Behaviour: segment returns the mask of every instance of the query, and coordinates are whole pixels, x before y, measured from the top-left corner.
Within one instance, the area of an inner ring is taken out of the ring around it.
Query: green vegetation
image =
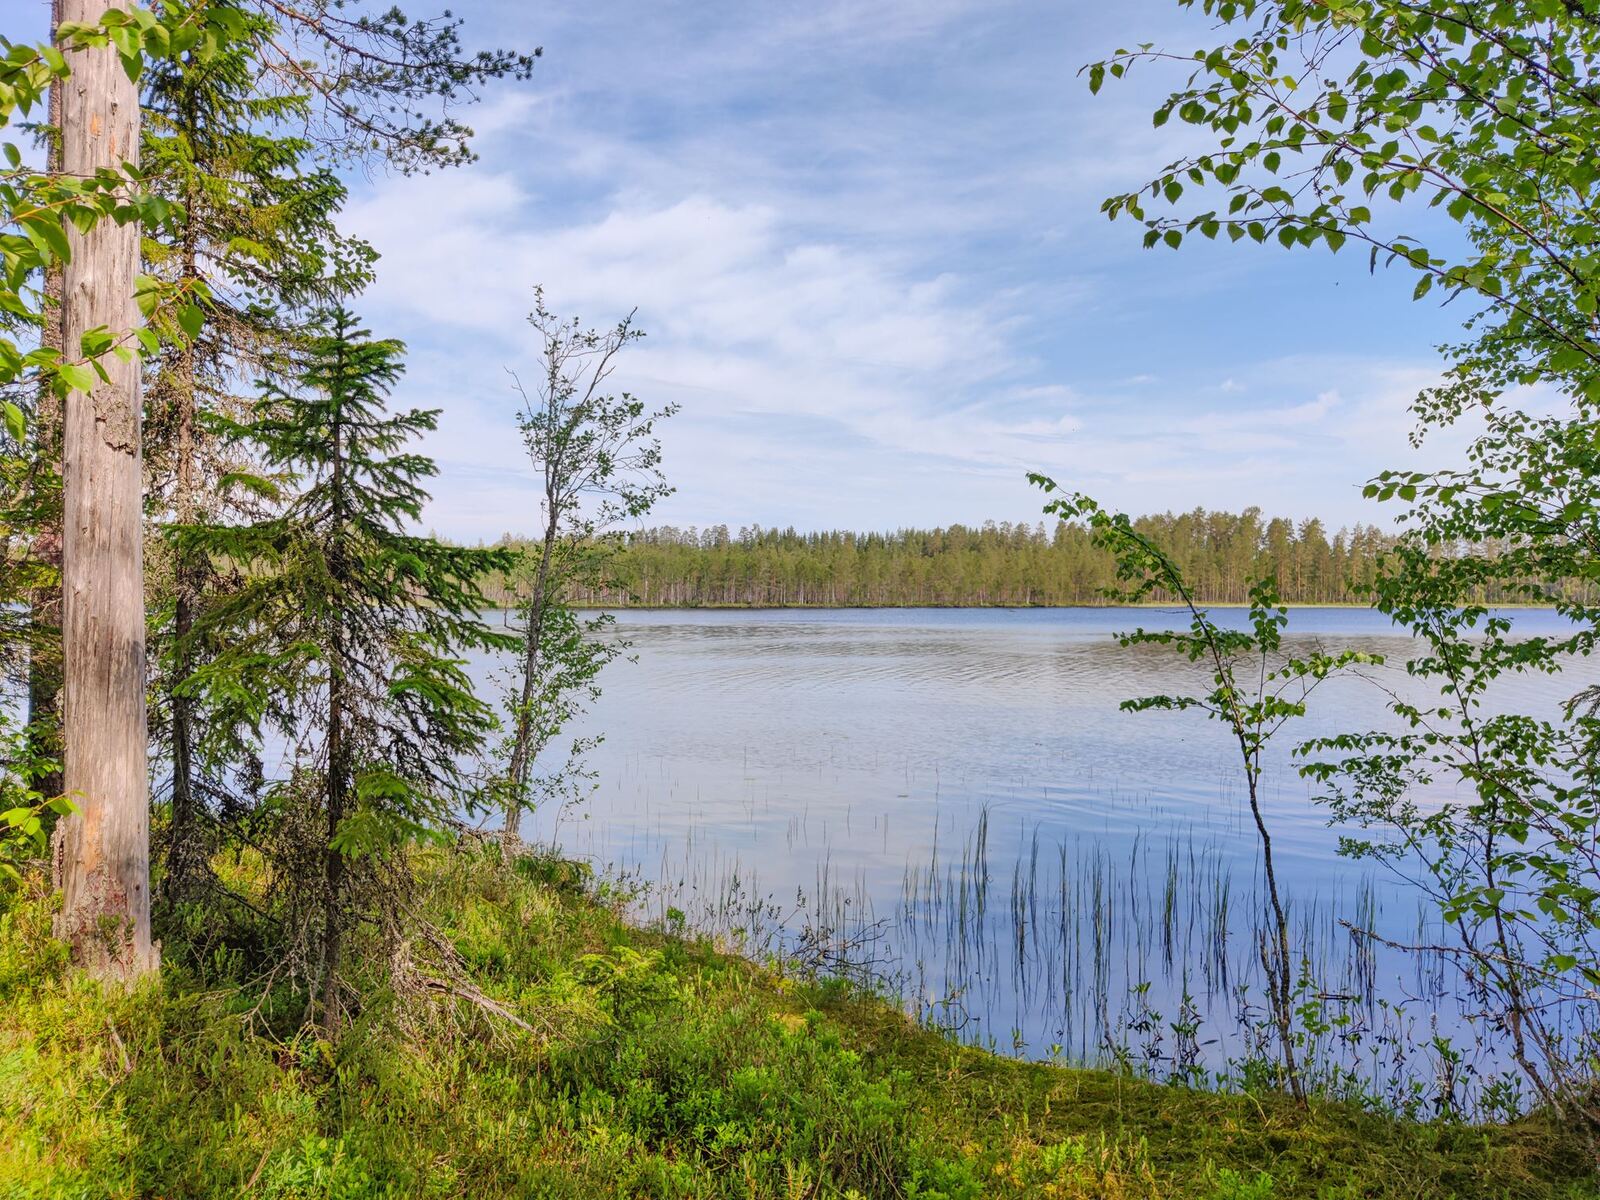
[[[1415,299],[1440,291],[1468,306],[1465,343],[1442,347],[1444,380],[1417,397],[1415,444],[1473,413],[1477,424],[1462,462],[1429,471],[1385,471],[1367,484],[1366,496],[1405,505],[1400,532],[1369,591],[1373,607],[1409,631],[1422,647],[1405,669],[1429,689],[1415,703],[1392,695],[1388,727],[1319,738],[1298,749],[1336,822],[1357,832],[1340,840],[1343,853],[1382,860],[1436,901],[1445,955],[1537,1099],[1569,1120],[1600,1128],[1600,1043],[1591,1021],[1600,999],[1600,701],[1593,688],[1572,697],[1559,717],[1501,712],[1485,701],[1495,682],[1522,674],[1552,674],[1596,649],[1600,604],[1574,583],[1600,578],[1600,321],[1600,262],[1593,253],[1600,189],[1592,148],[1600,141],[1593,87],[1600,76],[1600,22],[1594,2],[1407,0],[1179,0],[1217,19],[1221,42],[1180,54],[1145,45],[1087,67],[1092,90],[1138,66],[1182,61],[1185,70],[1152,118],[1195,126],[1187,153],[1137,190],[1105,200],[1104,212],[1142,223],[1146,245],[1182,246],[1186,237],[1275,240],[1285,248],[1367,246],[1373,268],[1381,261],[1416,272]],[[1523,638],[1483,604],[1495,592],[1554,605],[1572,624],[1561,636]],[[1131,526],[1074,494],[1058,510],[1122,534]],[[1420,201],[1459,227],[1454,237],[1416,221]],[[1439,783],[1449,799],[1437,806],[1418,803],[1417,787]],[[1375,223],[1373,203],[1391,205]]]
[[[1187,632],[1134,630],[1119,637],[1124,646],[1153,645],[1167,647],[1211,674],[1211,689],[1200,695],[1153,695],[1123,702],[1125,711],[1198,709],[1224,725],[1237,748],[1250,812],[1255,828],[1271,927],[1258,940],[1266,981],[1268,1008],[1277,1033],[1282,1082],[1298,1100],[1307,1096],[1295,1031],[1297,976],[1306,974],[1304,951],[1296,955],[1278,882],[1271,837],[1261,801],[1264,749],[1294,719],[1306,715],[1308,697],[1322,682],[1351,666],[1382,661],[1369,654],[1353,651],[1332,655],[1317,651],[1303,658],[1284,653],[1282,636],[1288,615],[1269,580],[1252,587],[1247,630],[1222,630],[1199,605],[1172,558],[1126,520],[1105,512],[1090,499],[1077,496],[1051,502],[1050,511],[1083,521],[1097,544],[1116,558],[1119,587],[1112,590],[1118,599],[1138,603],[1160,588],[1178,597],[1191,620]],[[1051,493],[1056,485],[1041,476],[1034,481]]]
[[[719,952],[707,943],[629,928],[613,895],[584,892],[581,873],[558,861],[523,858],[507,871],[495,853],[464,850],[428,854],[419,902],[467,970],[462,986],[397,988],[368,1008],[353,1033],[334,1044],[301,1026],[297,1000],[237,987],[254,966],[239,950],[166,955],[198,965],[167,970],[132,994],[102,994],[68,971],[63,948],[49,938],[47,899],[16,898],[0,922],[0,1194],[9,1197],[643,1197],[1089,1197],[1285,1200],[1290,1197],[1538,1200],[1600,1196],[1585,1172],[1582,1147],[1536,1116],[1508,1128],[1398,1123],[1342,1104],[1301,1107],[1279,1094],[1215,1095],[1109,1073],[1016,1062],[959,1046],[907,1022],[897,1009],[836,983],[810,981]],[[236,934],[257,919],[241,909]]]
[[[1089,68],[1091,86],[1173,57],[1192,73],[1160,108],[1216,142],[1105,206],[1173,248],[1193,234],[1337,249],[1356,241],[1476,307],[1443,385],[1417,404],[1425,431],[1477,410],[1483,427],[1458,470],[1380,475],[1369,494],[1408,505],[1397,535],[1206,512],[1127,520],[1073,492],[1046,511],[1089,524],[873,534],[611,532],[665,494],[651,411],[601,386],[632,325],[601,335],[535,311],[545,370],[519,421],[546,507],[538,545],[467,551],[413,535],[435,465],[410,447],[436,414],[387,408],[402,348],[357,331],[344,305],[376,268],[335,224],[352,164],[423,170],[470,162],[469,130],[449,113],[488,81],[526,78],[535,54],[462,50],[457,21],[315,0],[170,0],[125,11],[61,0],[50,47],[0,45],[0,126],[50,105],[44,170],[17,141],[0,146],[0,525],[12,550],[0,575],[0,666],[33,700],[28,733],[0,724],[0,1137],[4,1196],[696,1196],[1348,1198],[1593,1196],[1600,1109],[1600,696],[1579,695],[1558,720],[1484,711],[1491,683],[1600,649],[1600,355],[1595,204],[1600,25],[1591,0],[1179,0],[1230,27],[1225,43],[1191,56],[1141,47]],[[1190,632],[1128,635],[1210,663],[1212,689],[1132,706],[1206,709],[1221,718],[1241,752],[1273,912],[1260,943],[1280,1061],[1237,1095],[993,1057],[912,1026],[890,1002],[624,922],[625,901],[569,864],[521,853],[515,817],[549,795],[532,762],[583,704],[606,653],[568,604],[1067,604],[1121,584],[1136,599],[1186,602]],[[1294,1023],[1303,987],[1256,794],[1263,745],[1351,655],[1284,660],[1278,600],[1368,600],[1426,646],[1407,667],[1438,699],[1391,705],[1400,729],[1329,736],[1301,749],[1354,854],[1383,858],[1435,896],[1460,985],[1530,1085],[1533,1111],[1508,1125],[1404,1121],[1322,1096]],[[1441,253],[1375,227],[1370,204],[1421,194],[1463,230]],[[509,746],[495,748],[496,715],[462,670],[466,651],[517,648]],[[1486,604],[1552,602],[1574,621],[1571,637],[1518,640]],[[478,623],[491,576],[524,616],[515,637]],[[156,755],[147,714],[146,600],[158,612]],[[504,847],[482,848],[458,818],[494,807],[508,814]],[[1250,600],[1250,632],[1219,631],[1197,603]],[[1143,206],[1210,194],[1227,205],[1150,218]],[[171,805],[148,803],[150,761],[173,777]],[[1421,813],[1413,789],[1443,779],[1454,798]],[[1530,388],[1565,400],[1554,414],[1517,408]],[[289,759],[272,779],[261,762],[275,733]],[[104,156],[143,145],[148,173]],[[166,555],[143,556],[149,527],[162,528]]]
[[[988,522],[980,528],[963,526],[887,533],[819,532],[716,526],[701,530],[664,527],[629,533],[619,544],[600,578],[575,581],[569,590],[576,604],[615,606],[1048,606],[1104,603],[1103,590],[1116,580],[1116,561],[1079,526]],[[1296,603],[1353,603],[1358,587],[1373,580],[1379,556],[1392,540],[1372,525],[1329,533],[1319,520],[1266,519],[1253,507],[1239,514],[1201,511],[1140,517],[1138,529],[1172,554],[1204,602],[1247,603],[1250,581],[1266,571],[1286,580],[1286,598]],[[493,594],[505,604],[526,589],[507,579]],[[527,543],[508,534],[500,544],[521,547]]]
[[[515,571],[501,571],[501,579],[519,578],[526,585],[513,600],[522,629],[516,664],[507,680],[505,705],[511,729],[505,749],[506,769],[499,798],[507,838],[517,838],[523,811],[564,791],[581,773],[582,740],[574,744],[566,766],[545,771],[534,789],[534,767],[553,739],[597,694],[596,675],[626,647],[619,639],[596,636],[612,622],[608,613],[580,620],[569,599],[579,587],[600,577],[620,521],[641,519],[671,489],[665,482],[655,424],[677,411],[673,405],[653,412],[628,392],[612,396],[605,387],[621,353],[644,335],[629,315],[608,331],[584,328],[578,320],[563,320],[548,310],[541,290],[536,290],[536,306],[528,321],[539,338],[542,370],[532,393],[516,381],[521,404],[516,417],[534,476],[539,480],[543,528],[535,544],[518,548]]]
[[[201,610],[192,636],[220,649],[183,684],[222,731],[245,731],[258,746],[264,726],[275,726],[291,739],[311,728],[321,732],[321,755],[304,755],[285,779],[266,783],[252,813],[280,884],[282,964],[305,975],[323,1026],[336,1033],[342,1021],[341,946],[350,925],[368,919],[394,926],[405,888],[404,858],[395,848],[433,837],[468,795],[462,765],[496,726],[494,710],[475,696],[460,659],[468,650],[509,650],[514,642],[478,621],[483,602],[475,581],[508,560],[503,552],[455,549],[405,531],[419,519],[433,462],[409,449],[416,436],[435,427],[437,410],[387,411],[387,396],[403,372],[400,343],[374,339],[342,308],[323,316],[324,332],[305,339],[302,370],[289,387],[267,386],[245,422],[228,425],[229,438],[258,455],[278,480],[257,479],[257,491],[286,498],[272,517],[247,526],[180,527],[177,543],[232,565],[245,579],[230,596]],[[180,902],[192,899],[193,887],[165,890]]]
[[[775,530],[756,527],[651,528],[620,535],[566,584],[565,593],[576,605],[592,607],[907,607],[1062,606],[1107,604],[1106,589],[1117,583],[1117,560],[1081,525],[1058,520],[1050,525],[988,521],[981,525],[877,532]],[[1282,598],[1290,604],[1362,605],[1396,537],[1370,524],[1332,532],[1315,517],[1297,523],[1250,508],[1239,514],[1205,510],[1145,515],[1134,520],[1134,529],[1169,555],[1201,604],[1248,605],[1254,580],[1277,579]],[[1473,595],[1485,603],[1526,603],[1529,597],[1511,578],[1486,579]],[[502,577],[488,591],[504,607],[524,602],[534,582],[522,574]],[[497,544],[523,552],[536,551],[537,543],[507,533]],[[1171,604],[1180,598],[1169,588],[1157,585],[1147,600]],[[1572,581],[1566,590],[1575,596],[1594,593],[1592,581]],[[1457,557],[1462,548],[1452,545],[1435,551],[1439,557]]]

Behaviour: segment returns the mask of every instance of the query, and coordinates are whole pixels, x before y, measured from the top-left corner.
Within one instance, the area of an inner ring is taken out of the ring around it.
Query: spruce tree
[[[355,291],[370,278],[371,249],[339,236],[333,222],[346,197],[345,185],[325,166],[312,166],[313,145],[301,131],[311,108],[307,96],[259,92],[256,76],[274,25],[260,16],[236,8],[237,37],[213,54],[158,60],[143,77],[147,184],[171,204],[172,220],[145,238],[144,257],[150,272],[196,295],[195,326],[166,341],[147,366],[147,492],[154,512],[183,528],[250,505],[252,493],[218,486],[237,464],[204,419],[207,413],[240,416],[250,404],[237,394],[241,379],[282,367],[296,340],[294,323],[307,309]],[[170,810],[162,892],[170,899],[183,898],[205,876],[213,843],[202,820],[208,809],[240,810],[234,779],[247,756],[180,686],[212,651],[196,634],[196,616],[206,597],[232,580],[196,550],[152,546],[156,684],[152,731],[170,755]]]
[[[275,897],[291,935],[286,958],[308,988],[309,1010],[331,1033],[348,1011],[349,982],[342,971],[346,940],[358,922],[398,937],[406,887],[406,846],[437,835],[468,800],[461,764],[496,724],[491,707],[474,695],[461,658],[464,652],[510,648],[512,640],[491,630],[477,616],[487,605],[478,581],[510,565],[506,551],[452,547],[407,531],[420,518],[434,463],[406,446],[436,425],[437,409],[388,413],[384,400],[402,373],[400,342],[372,339],[346,310],[333,309],[303,351],[303,367],[288,387],[268,382],[245,421],[216,423],[249,454],[299,487],[275,516],[243,526],[195,525],[179,542],[241,572],[243,586],[208,610],[199,624],[228,632],[230,645],[198,670],[183,689],[223,717],[256,729],[272,722],[296,747],[290,771],[268,789]]]

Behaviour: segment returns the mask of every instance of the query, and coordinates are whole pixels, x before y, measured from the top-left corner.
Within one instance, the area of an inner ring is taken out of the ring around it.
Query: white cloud
[[[774,466],[870,480],[874,456],[882,467],[911,458],[953,470],[999,471],[1019,482],[1039,443],[1069,436],[1077,421],[1058,410],[1072,394],[1055,384],[1023,391],[1025,410],[1007,380],[1023,363],[1004,341],[1010,315],[970,296],[955,275],[910,276],[870,251],[805,241],[786,228],[775,210],[692,196],[664,208],[615,208],[589,223],[534,231],[530,198],[505,176],[479,175],[469,190],[448,177],[392,180],[351,209],[350,224],[385,253],[379,282],[369,299],[386,321],[432,329],[419,343],[410,394],[448,410],[436,451],[444,461],[475,464],[478,473],[440,490],[433,520],[485,537],[499,531],[521,464],[502,367],[528,369],[533,348],[522,324],[535,282],[548,280],[547,300],[556,310],[605,324],[636,306],[647,337],[627,358],[614,382],[658,402],[679,401],[686,411],[667,436],[683,498],[705,512],[696,460],[682,429],[718,444],[716,473],[749,471],[746,493],[775,485]],[[437,232],[414,236],[415,213],[426,211]],[[493,270],[483,269],[484,246],[492,246]]]
[[[1182,383],[1164,383],[1158,404],[1145,396],[1157,377],[1144,372],[1097,394],[1078,385],[1037,379],[1038,365],[1015,344],[1020,317],[951,272],[919,274],[868,247],[810,241],[773,206],[732,204],[698,193],[663,207],[616,203],[590,221],[552,228],[539,221],[540,203],[508,174],[390,180],[352,209],[351,225],[385,252],[373,299],[386,320],[427,327],[412,392],[448,410],[435,450],[449,471],[430,518],[452,532],[485,538],[532,522],[505,368],[529,370],[534,347],[521,321],[541,280],[554,309],[606,324],[637,306],[648,336],[621,367],[616,386],[685,410],[665,432],[671,473],[680,490],[661,515],[682,524],[746,520],[878,524],[887,512],[898,522],[1026,516],[1038,507],[1024,474],[1040,467],[1127,508],[1263,506],[1309,516],[1308,496],[1351,495],[1370,472],[1403,458],[1411,397],[1434,378],[1426,368],[1329,355],[1240,364],[1222,386],[1189,384],[1195,403],[1185,404]],[[432,233],[415,236],[418,212],[429,213]]]
[[[659,515],[675,523],[888,525],[1028,517],[1040,507],[1023,474],[1041,467],[1126,509],[1260,506],[1339,522],[1364,514],[1355,493],[1374,470],[1406,460],[1407,403],[1429,375],[1426,331],[1404,345],[1380,283],[1325,259],[1236,246],[1141,254],[1136,230],[1098,215],[1098,197],[1145,179],[1192,130],[1152,129],[1148,109],[1164,83],[1151,71],[1091,102],[1072,72],[1085,57],[1160,33],[1171,12],[1153,1],[1066,10],[1025,0],[893,0],[885,6],[833,0],[809,6],[625,1],[619,8],[541,12],[536,35],[548,51],[531,89],[496,93],[467,119],[482,132],[480,166],[436,177],[379,180],[361,188],[349,222],[384,253],[369,320],[413,343],[408,399],[446,408],[435,451],[445,471],[429,518],[451,533],[488,536],[532,523],[506,368],[530,369],[533,345],[522,319],[540,282],[553,308],[604,325],[636,307],[649,337],[628,356],[615,382],[653,402],[684,405],[663,433],[676,494]],[[502,26],[523,15],[504,4]]]

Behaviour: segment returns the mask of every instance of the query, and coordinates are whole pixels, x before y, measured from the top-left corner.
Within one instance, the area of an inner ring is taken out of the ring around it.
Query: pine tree
[[[254,88],[244,128],[261,134],[297,105],[303,148],[335,159],[352,153],[407,170],[468,162],[470,130],[448,114],[489,79],[526,77],[537,55],[491,50],[463,53],[457,20],[411,20],[394,8],[375,14],[344,11],[344,5],[253,0],[164,0],[157,6],[94,6],[61,0],[54,6],[55,50],[14,47],[0,38],[0,125],[37,105],[46,86],[72,69],[71,87],[54,89],[50,172],[29,172],[10,147],[0,204],[15,220],[1,235],[10,269],[0,290],[0,408],[4,408],[5,537],[33,542],[31,557],[45,567],[28,578],[29,707],[38,719],[31,762],[57,744],[53,650],[59,645],[65,717],[59,740],[66,762],[63,787],[86,800],[83,813],[61,823],[55,856],[65,893],[60,934],[100,974],[131,977],[156,961],[149,937],[141,365],[130,348],[155,356],[165,335],[204,335],[198,270],[185,268],[180,252],[135,301],[141,230],[166,229],[174,211],[188,220],[188,201],[217,199],[169,184],[194,183],[204,172],[150,179],[162,195],[118,178],[123,164],[163,144],[144,137],[135,81],[205,68],[242,38],[250,46],[243,80]],[[193,468],[201,459],[185,440],[205,428],[188,387],[203,371],[168,353],[154,381],[173,384],[173,395],[189,397],[156,413],[174,417],[171,465],[187,464],[189,478],[173,487],[196,496]],[[40,380],[49,387],[30,447],[34,461],[25,497],[32,509],[14,521],[11,443],[24,439],[23,409],[33,406],[15,393]],[[191,238],[198,255],[188,266],[216,265],[215,251],[248,255],[253,232],[245,225],[211,246]],[[59,332],[36,320],[29,275],[45,280],[60,317]],[[203,112],[177,108],[167,144],[183,151]],[[277,214],[259,195],[245,197],[234,215],[272,219]],[[43,345],[27,353],[9,331],[44,327]],[[50,511],[54,479],[65,479],[62,519]],[[62,587],[49,577],[61,528]],[[120,947],[104,933],[113,923],[128,933]],[[156,428],[156,466],[170,448]],[[66,398],[60,421],[53,421],[50,400]],[[48,272],[66,266],[57,287]]]
[[[66,398],[63,427],[62,641],[64,664],[65,789],[80,800],[81,813],[65,819],[57,831],[56,854],[64,900],[56,927],[79,961],[103,979],[131,980],[155,969],[159,960],[150,925],[145,646],[142,550],[141,385],[138,358],[102,354],[96,383]],[[60,92],[60,170],[82,180],[138,162],[140,118],[137,93],[115,45],[76,48],[68,55],[72,81]],[[68,355],[87,344],[127,336],[142,324],[136,293],[140,254],[137,223],[101,221],[86,230],[66,225],[70,255],[62,262],[62,344]],[[95,22],[107,7],[92,0],[61,0],[56,29]]]
[[[476,751],[495,723],[491,708],[473,694],[460,657],[465,651],[508,648],[516,642],[482,624],[481,577],[511,565],[504,550],[455,548],[406,531],[420,519],[433,462],[405,446],[436,426],[437,409],[387,413],[384,400],[402,373],[400,342],[372,339],[349,312],[335,308],[304,350],[304,366],[290,387],[268,382],[246,421],[218,423],[253,456],[301,486],[276,516],[244,526],[201,525],[187,529],[180,543],[239,569],[247,582],[202,615],[200,626],[229,633],[229,647],[199,669],[184,689],[222,716],[255,728],[272,721],[299,747],[293,771],[269,790],[268,809],[276,815],[276,889],[291,935],[289,958],[308,986],[311,1014],[332,1032],[344,1019],[349,984],[342,974],[346,938],[360,919],[397,931],[405,887],[405,846],[434,835],[466,801],[461,760]]]

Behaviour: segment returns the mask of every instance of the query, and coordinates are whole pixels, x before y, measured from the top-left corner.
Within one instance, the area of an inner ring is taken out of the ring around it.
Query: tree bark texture
[[[141,442],[140,360],[107,354],[100,361],[110,380],[98,382],[90,393],[70,392],[65,405],[63,440],[63,613],[65,792],[80,810],[58,826],[55,862],[64,902],[56,928],[84,969],[106,980],[130,982],[158,966],[158,951],[151,939],[150,908]],[[61,164],[66,175],[84,176],[137,161],[139,150],[139,94],[110,46],[73,51],[61,106]],[[67,228],[72,257],[63,269],[62,331],[66,357],[77,357],[84,333],[104,327],[121,339],[140,322],[134,289],[139,265],[139,225],[102,219],[86,234]],[[61,21],[96,22],[107,8],[105,0],[60,0]]]

